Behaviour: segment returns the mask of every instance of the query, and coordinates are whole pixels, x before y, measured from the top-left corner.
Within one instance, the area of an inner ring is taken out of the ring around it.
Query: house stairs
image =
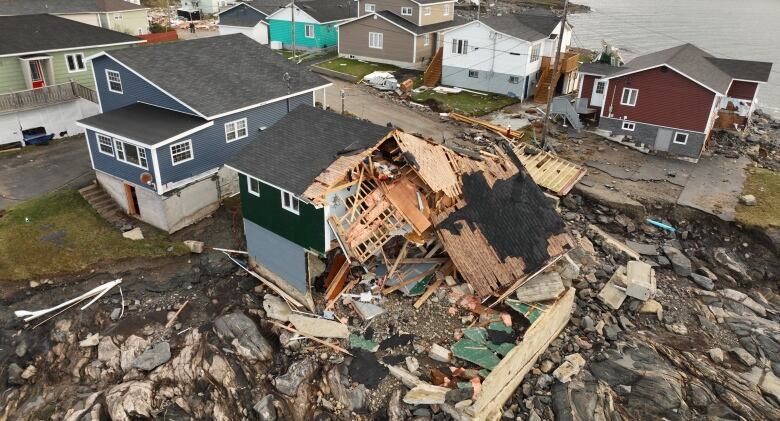
[[[550,111],[551,117],[559,116],[570,123],[572,127],[579,132],[584,127],[575,108],[572,104],[570,98],[567,96],[558,96],[553,98]]]
[[[101,217],[117,228],[133,223],[133,221],[107,192],[95,181],[93,183],[79,190],[80,194]]]
[[[441,47],[437,49],[437,50],[434,56],[431,60],[424,73],[423,82],[424,85],[430,87],[437,87],[441,79],[443,62],[443,48]]]
[[[537,82],[533,101],[538,104],[546,104],[550,88],[555,90],[559,80],[567,73],[577,70],[579,67],[579,55],[572,52],[561,53],[560,62],[555,70],[554,60],[550,57],[542,57],[542,62],[540,68],[540,75]]]

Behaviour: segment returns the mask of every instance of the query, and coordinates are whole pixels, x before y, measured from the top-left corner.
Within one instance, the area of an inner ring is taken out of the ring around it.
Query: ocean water
[[[774,66],[768,83],[761,86],[758,97],[759,107],[780,118],[780,0],[573,0],[573,2],[591,6],[592,12],[571,14],[570,19],[574,27],[573,45],[599,50],[602,40],[606,40],[621,49],[622,57],[627,61],[636,56],[690,42],[714,55],[727,58],[773,62]]]

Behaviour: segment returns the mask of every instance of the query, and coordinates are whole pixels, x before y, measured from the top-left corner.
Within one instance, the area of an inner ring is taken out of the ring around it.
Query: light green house
[[[270,40],[273,46],[274,41],[281,43],[283,48],[292,48],[294,35],[296,49],[304,49],[315,50],[337,48],[338,42],[338,32],[337,25],[357,16],[357,2],[344,0],[314,0],[296,4],[294,12],[291,3],[268,16]]]
[[[47,13],[75,21],[132,35],[149,34],[148,8],[140,4],[140,0],[132,2],[121,0],[62,0],[58,1],[46,0],[1,0],[0,5],[0,16],[9,16]]]
[[[47,14],[37,15],[0,16],[0,54],[0,145],[22,141],[27,132],[31,130],[59,135],[70,135],[83,132],[74,121],[100,112],[95,89],[95,80],[88,57],[99,52],[135,45],[146,41],[130,35]]]

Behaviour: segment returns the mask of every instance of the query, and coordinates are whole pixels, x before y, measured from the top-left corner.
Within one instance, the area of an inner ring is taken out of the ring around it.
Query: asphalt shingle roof
[[[330,22],[352,18],[357,16],[357,2],[350,0],[305,0],[307,1],[296,2],[296,6],[321,23]]]
[[[245,1],[243,2],[261,11],[267,15],[269,15],[275,12],[279,9],[284,7],[291,2],[288,0],[253,0],[251,1]]]
[[[257,137],[234,158],[227,165],[268,183],[282,188],[300,196],[312,183],[316,177],[340,156],[354,154],[374,145],[393,129],[305,105],[300,105],[268,129],[258,133]]]
[[[207,123],[205,119],[195,116],[141,103],[137,103],[80,120],[81,123],[101,130],[146,144],[150,146],[184,132]]]
[[[464,19],[456,16],[454,20],[450,21],[427,25],[422,26],[418,26],[401,17],[390,11],[384,10],[376,13],[401,27],[410,31],[416,35],[420,35],[428,33],[437,32],[448,28],[465,24],[468,22]]]
[[[0,55],[9,55],[72,48],[133,42],[145,42],[140,39],[126,34],[47,14],[39,14],[35,15],[0,16]]]
[[[548,38],[560,21],[560,18],[550,15],[508,14],[510,15],[483,17],[481,22],[498,31],[526,41],[533,41]]]
[[[224,25],[242,27],[253,27],[263,20],[267,15],[245,4],[240,4],[232,8],[224,11],[219,14],[219,24]]]
[[[580,65],[579,72],[582,73],[587,73],[591,74],[604,76],[608,76],[618,71],[622,70],[622,67],[614,66],[610,65],[606,63],[596,62],[589,63],[584,63]]]
[[[54,14],[111,12],[141,9],[146,9],[147,7],[135,4],[122,0],[0,0],[0,15],[18,15],[48,13]]]
[[[313,73],[306,66],[294,64],[266,46],[261,45],[242,34],[232,34],[135,48],[110,51],[109,55],[142,75],[164,90],[205,116],[211,117],[292,94],[327,85],[328,81]],[[290,76],[289,82],[285,82],[285,74]]]
[[[763,81],[767,80],[771,67],[771,63],[722,59],[715,57],[692,44],[688,43],[678,46],[641,56],[630,61],[617,72],[609,77],[617,77],[624,74],[658,66],[665,65],[677,70],[706,86],[720,93],[726,93],[733,78],[744,79],[735,75],[751,76],[745,79]],[[751,79],[755,76],[759,79]]]

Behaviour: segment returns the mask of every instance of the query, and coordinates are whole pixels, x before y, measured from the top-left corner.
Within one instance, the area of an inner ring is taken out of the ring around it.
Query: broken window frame
[[[225,138],[227,143],[229,143],[248,137],[248,128],[247,118],[241,118],[243,119],[236,120],[229,122],[225,123]],[[243,134],[240,132],[243,131]]]
[[[247,176],[247,191],[251,194],[257,197],[260,197],[260,180],[256,178],[249,176]],[[256,188],[254,190],[252,186],[254,182],[256,184]]]
[[[100,133],[96,133],[96,139],[98,147],[99,152],[109,156],[114,157],[115,156],[114,151],[114,145],[113,140],[110,136]]]
[[[171,163],[175,166],[194,159],[194,157],[191,139],[179,142],[170,145]],[[178,155],[180,158],[176,159]]]
[[[281,204],[282,208],[299,216],[300,212],[300,200],[291,193],[285,190],[281,190]]]
[[[632,88],[624,87],[621,96],[621,105],[630,106],[636,106],[638,95],[638,89]]]

